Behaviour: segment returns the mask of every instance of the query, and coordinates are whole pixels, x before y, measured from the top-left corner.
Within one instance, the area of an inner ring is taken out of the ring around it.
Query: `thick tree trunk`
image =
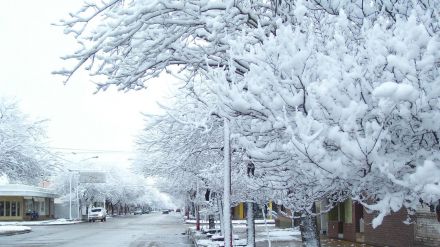
[[[247,247],[255,247],[255,222],[254,207],[254,203],[252,202],[246,202],[246,207],[247,231]]]
[[[302,238],[303,246],[310,247],[319,247],[321,246],[320,242],[320,238],[317,223],[317,217],[313,215],[307,214],[305,214],[301,219],[300,229]],[[314,204],[313,203],[312,209],[312,213],[316,213],[316,208]]]

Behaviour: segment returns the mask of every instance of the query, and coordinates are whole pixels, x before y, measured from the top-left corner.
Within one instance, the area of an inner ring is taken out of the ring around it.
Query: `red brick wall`
[[[338,238],[338,221],[330,221],[329,219],[328,224],[328,237],[331,238]]]
[[[365,221],[365,243],[378,246],[401,247],[410,247],[414,246],[414,225],[412,224],[408,225],[402,222],[407,219],[407,213],[406,209],[401,209],[401,210],[385,217],[381,225],[374,229],[372,227],[371,223],[374,217],[374,214],[369,214],[364,211]]]
[[[352,216],[351,223],[345,223],[344,221],[343,232],[343,238],[346,240],[354,242],[356,241],[356,227],[355,223],[356,217],[355,205],[353,202],[351,206],[352,208]]]
[[[416,219],[417,223],[415,226],[415,242],[414,246],[432,247],[436,247],[440,246],[440,224],[437,219],[435,212],[431,212],[427,206],[425,206],[418,209],[416,215]]]
[[[350,224],[348,223],[344,223],[343,230],[343,239],[354,242],[356,241],[356,232],[355,225],[354,223]]]

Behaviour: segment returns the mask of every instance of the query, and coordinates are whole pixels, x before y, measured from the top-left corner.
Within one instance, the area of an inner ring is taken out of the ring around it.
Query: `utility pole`
[[[72,180],[73,172],[80,172],[81,170],[70,169],[66,169],[68,170],[70,174],[69,183],[69,220],[72,220]],[[85,161],[91,159],[96,159],[100,157],[98,156],[94,156],[75,162],[77,163]],[[79,207],[78,187],[78,180],[77,182],[77,190],[76,192],[78,204],[77,206]],[[71,161],[70,161],[68,162],[75,163]],[[78,207],[78,212],[79,212],[79,208]],[[79,216],[79,214],[78,213],[78,218]]]
[[[224,193],[223,200],[224,198],[223,212],[224,230],[225,228],[224,235],[224,247],[232,247],[232,233],[231,210],[230,198],[231,194],[231,153],[230,146],[231,148],[230,139],[230,120],[224,117]]]

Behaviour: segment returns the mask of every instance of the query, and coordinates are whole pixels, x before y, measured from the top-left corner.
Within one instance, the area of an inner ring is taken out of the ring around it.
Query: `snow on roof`
[[[54,191],[45,188],[39,187],[20,184],[3,184],[5,185],[0,185],[0,196],[26,196],[45,197],[54,198],[58,196]]]

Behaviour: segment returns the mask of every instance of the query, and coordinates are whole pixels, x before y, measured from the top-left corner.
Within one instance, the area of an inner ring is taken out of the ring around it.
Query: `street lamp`
[[[70,172],[69,187],[69,220],[72,220],[72,172],[78,172],[81,170],[69,169],[67,170]],[[98,156],[94,156],[90,157],[76,162],[81,162],[92,159],[96,159],[100,157]],[[78,218],[79,216],[79,204],[78,187],[78,183],[77,185],[77,194],[78,212]]]

